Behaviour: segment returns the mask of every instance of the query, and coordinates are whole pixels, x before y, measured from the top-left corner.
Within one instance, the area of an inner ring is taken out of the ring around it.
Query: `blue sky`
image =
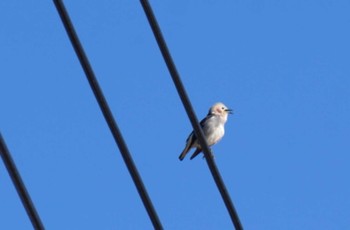
[[[226,124],[226,136],[213,149],[216,161],[245,229],[346,229],[350,224],[350,186],[348,176],[350,172],[350,99],[350,31],[350,1],[298,1],[157,1],[151,3],[199,120],[203,118],[212,104],[220,100],[235,111]],[[54,6],[51,1],[23,2],[1,0],[0,29],[0,75],[1,131],[46,228],[55,229],[153,229],[149,219],[93,95]],[[192,128],[172,82],[139,1],[104,1],[66,1],[66,6],[99,81],[165,229],[231,229],[232,224],[205,161],[200,158],[179,162],[178,157]],[[0,168],[0,229],[31,229],[31,225],[2,162]]]

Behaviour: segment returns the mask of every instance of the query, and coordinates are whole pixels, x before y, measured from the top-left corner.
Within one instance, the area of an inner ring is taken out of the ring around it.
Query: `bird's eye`
[[[225,110],[225,107],[222,107],[223,110]]]

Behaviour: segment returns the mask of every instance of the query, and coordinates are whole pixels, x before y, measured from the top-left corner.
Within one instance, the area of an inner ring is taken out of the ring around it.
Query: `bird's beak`
[[[226,109],[225,112],[226,110],[229,114],[233,114],[233,110],[231,109]]]

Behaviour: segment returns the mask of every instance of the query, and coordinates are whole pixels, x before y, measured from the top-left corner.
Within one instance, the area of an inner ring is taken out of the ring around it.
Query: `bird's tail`
[[[201,148],[197,148],[190,158],[190,160],[191,160],[197,156],[198,154],[202,152],[202,149]]]
[[[189,144],[188,146],[187,144],[184,150],[183,150],[179,157],[179,160],[182,161],[185,157],[188,152],[189,152],[190,148]]]

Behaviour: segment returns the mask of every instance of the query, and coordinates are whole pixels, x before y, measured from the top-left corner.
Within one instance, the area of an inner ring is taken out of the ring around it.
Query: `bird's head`
[[[228,113],[229,114],[233,114],[233,113],[232,109],[227,108],[223,103],[219,102],[219,103],[214,104],[210,109],[209,113],[212,114],[218,115],[222,117],[226,120],[227,120]]]

